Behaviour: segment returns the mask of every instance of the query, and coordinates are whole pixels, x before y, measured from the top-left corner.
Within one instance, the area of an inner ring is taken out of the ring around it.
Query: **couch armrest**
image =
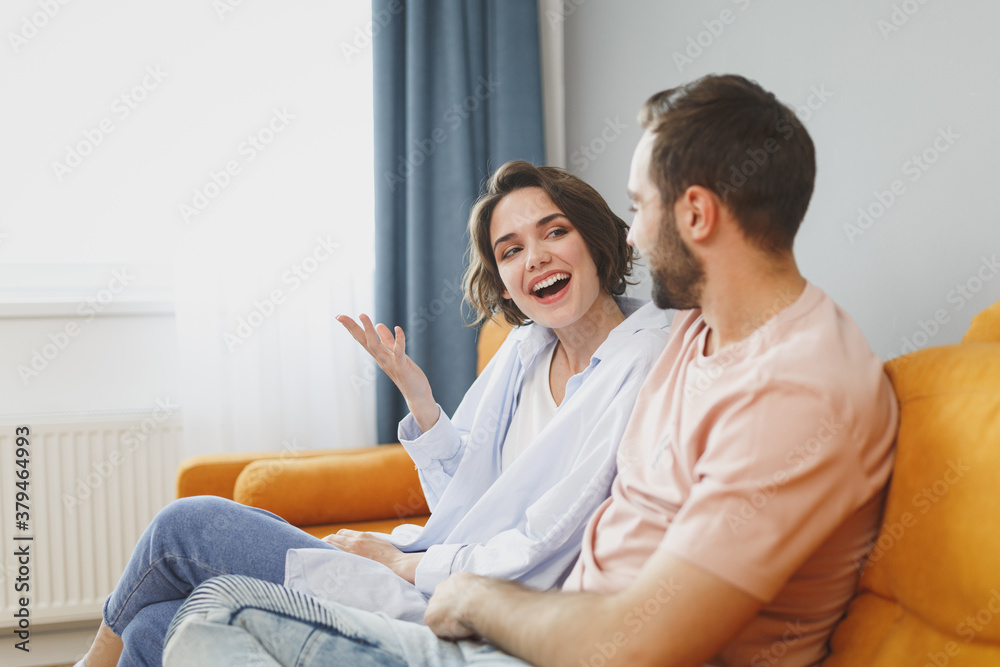
[[[297,526],[419,516],[429,513],[414,465],[402,446],[397,444],[336,453],[323,456],[260,460],[248,464],[237,477],[233,497],[237,502],[271,511]]]
[[[320,450],[253,452],[202,455],[189,458],[182,461],[179,467],[176,480],[176,490],[178,498],[200,495],[212,495],[234,500],[234,490],[237,478],[247,465],[255,461],[264,460],[306,458],[336,454],[348,454],[369,451],[370,447],[365,448],[344,450]]]

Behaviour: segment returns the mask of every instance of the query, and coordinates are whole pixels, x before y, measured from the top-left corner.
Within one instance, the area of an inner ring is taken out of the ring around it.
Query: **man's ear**
[[[694,185],[688,187],[681,197],[679,202],[682,206],[683,217],[677,217],[686,228],[688,238],[695,242],[705,242],[714,232],[719,221],[720,203],[716,194],[702,186]]]

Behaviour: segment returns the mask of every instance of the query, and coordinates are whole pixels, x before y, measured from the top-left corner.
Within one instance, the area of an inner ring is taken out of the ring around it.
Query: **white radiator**
[[[175,497],[175,475],[182,455],[181,418],[176,406],[165,400],[149,411],[37,416],[18,421],[0,419],[0,595],[0,628],[16,627],[21,597],[27,597],[31,628],[47,624],[100,618],[103,602],[116,583],[140,535],[156,512]],[[16,430],[21,425],[29,428],[27,489],[21,487],[23,466],[18,464]],[[26,503],[28,510],[27,529],[17,524]],[[27,561],[29,591],[24,591],[23,559]],[[17,506],[17,492],[27,491],[27,502]],[[29,557],[17,556],[27,548]]]

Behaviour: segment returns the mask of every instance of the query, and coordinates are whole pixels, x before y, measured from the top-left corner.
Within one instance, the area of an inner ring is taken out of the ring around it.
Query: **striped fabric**
[[[345,628],[328,606],[323,601],[276,584],[241,575],[223,575],[212,579],[198,586],[188,598],[173,619],[168,630],[164,646],[168,644],[176,631],[187,619],[194,618],[203,619],[210,616],[217,618],[228,616],[230,620],[246,609],[256,609],[294,618],[319,628],[334,631],[342,636],[354,639],[357,634],[352,628]]]

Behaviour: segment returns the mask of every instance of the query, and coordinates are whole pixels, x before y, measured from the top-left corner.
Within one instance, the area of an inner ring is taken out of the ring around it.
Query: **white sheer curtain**
[[[190,184],[209,198],[205,211],[190,215],[175,257],[179,376],[188,455],[213,452],[309,449],[365,446],[375,444],[374,367],[364,352],[333,318],[340,313],[373,312],[373,169],[371,49],[357,35],[368,32],[371,18],[369,2],[327,3],[315,1],[300,7],[275,4],[258,13],[250,4],[233,13],[229,30],[247,37],[236,50],[229,34],[225,45],[234,49],[225,64],[228,75],[243,82],[221,100],[239,119],[238,124],[225,114],[206,113],[204,122],[231,142],[206,160],[202,178]],[[227,181],[222,172],[229,159],[240,169],[214,199],[210,183]],[[266,58],[256,55],[262,39],[269,44]],[[249,137],[258,137],[259,151],[246,142]],[[191,188],[185,202],[197,204]]]
[[[304,239],[302,256],[277,271],[233,261],[212,262],[207,256],[178,268],[176,276],[181,388],[188,453],[307,449],[375,445],[373,370],[360,348],[333,318],[338,313],[355,313],[371,309],[371,256],[358,256],[358,245],[344,238],[326,262],[314,261],[318,268],[302,282],[290,267],[307,259],[318,245],[313,234],[285,231]]]
[[[17,1],[0,10],[13,34],[31,33],[0,66],[8,98],[27,101],[0,108],[7,132],[0,170],[5,186],[0,194],[0,255],[4,293],[20,300],[68,299],[71,317],[78,300],[93,296],[121,266],[137,277],[113,304],[148,311],[152,299],[158,318],[106,318],[83,333],[39,383],[26,388],[14,371],[64,320],[33,322],[7,353],[10,379],[0,389],[18,397],[14,410],[142,409],[165,397],[183,406],[189,455],[221,451],[343,447],[374,444],[374,369],[361,349],[332,318],[338,313],[371,312],[373,257],[372,33],[376,32],[368,0],[216,2],[198,0],[146,3],[94,0],[66,5],[47,19],[36,2]],[[258,322],[244,341],[226,346],[225,334],[236,334],[241,320]],[[267,318],[252,314],[276,289],[284,298]],[[171,291],[175,293],[177,357],[171,340],[174,324],[165,316]],[[316,258],[318,238],[340,245],[323,262]],[[297,284],[296,268],[308,277]]]

